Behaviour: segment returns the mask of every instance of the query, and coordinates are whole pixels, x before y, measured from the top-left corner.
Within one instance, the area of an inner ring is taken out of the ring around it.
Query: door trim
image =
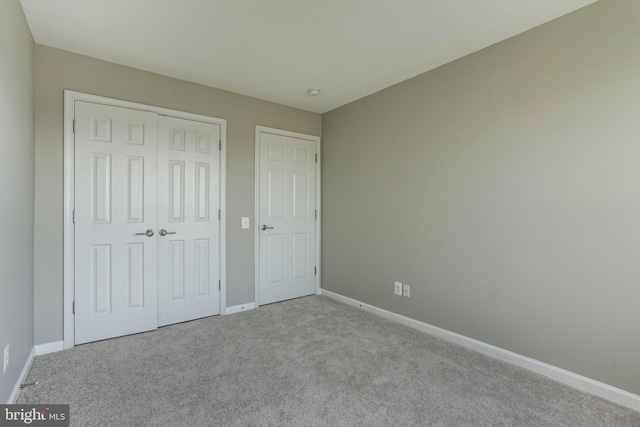
[[[145,111],[167,116],[219,125],[221,142],[220,163],[220,208],[221,212],[220,227],[220,315],[226,314],[226,168],[226,153],[227,127],[225,119],[216,118],[143,104],[73,91],[64,90],[64,99],[63,154],[64,158],[63,175],[63,335],[64,350],[75,346],[75,336],[73,306],[75,287],[75,280],[74,276],[75,268],[74,260],[75,256],[73,213],[75,196],[74,181],[75,176],[74,159],[74,139],[73,122],[75,115],[75,101],[80,101]]]
[[[254,211],[254,255],[255,299],[255,307],[260,307],[260,248],[259,243],[260,232],[259,228],[260,208],[259,202],[260,192],[260,133],[266,133],[315,141],[316,147],[316,153],[317,158],[316,169],[316,208],[318,212],[318,216],[315,224],[316,242],[316,248],[315,264],[317,268],[317,273],[315,277],[315,294],[320,295],[321,273],[321,181],[321,137],[317,136],[278,129],[264,126],[256,125],[255,140],[255,188]]]

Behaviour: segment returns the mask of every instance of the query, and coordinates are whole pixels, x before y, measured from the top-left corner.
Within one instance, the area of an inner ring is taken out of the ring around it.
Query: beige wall
[[[36,153],[37,169],[36,176],[35,245],[35,324],[36,344],[62,340],[62,296],[63,153],[63,90],[66,89],[227,119],[227,305],[232,306],[254,301],[254,247],[253,230],[241,230],[240,223],[241,216],[249,216],[254,224],[254,163],[255,125],[262,125],[320,136],[322,119],[320,115],[200,85],[174,79],[43,46],[36,45]]]
[[[0,372],[0,403],[6,403],[32,348],[34,340],[33,323],[33,271],[34,177],[34,85],[33,65],[34,44],[21,7],[18,0],[1,0],[0,5],[0,128],[2,132],[0,139],[0,223],[2,227],[0,234],[0,365],[5,346],[9,344],[9,365],[6,373]]]
[[[640,394],[640,78],[640,2],[636,0],[604,0],[511,39],[323,115],[323,288],[480,340]],[[411,284],[411,299],[393,295],[393,280]]]

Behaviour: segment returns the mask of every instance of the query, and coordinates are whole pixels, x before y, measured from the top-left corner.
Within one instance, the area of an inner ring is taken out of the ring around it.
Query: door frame
[[[315,154],[317,159],[316,166],[316,207],[318,215],[315,225],[316,241],[315,248],[316,252],[315,257],[315,264],[317,267],[317,273],[314,280],[315,286],[315,294],[320,295],[321,273],[321,179],[321,137],[313,135],[300,133],[274,128],[258,125],[256,125],[255,138],[255,184],[254,215],[254,242],[255,308],[260,306],[260,231],[259,227],[260,207],[260,133],[266,133],[303,139],[314,141],[316,145],[316,149]]]
[[[75,110],[75,101],[81,101],[150,112],[161,115],[220,125],[220,216],[220,278],[221,282],[220,293],[220,315],[226,314],[226,153],[227,126],[225,119],[211,117],[122,100],[68,90],[64,90],[64,107],[63,150],[64,161],[63,172],[63,343],[64,350],[75,346],[75,335],[73,306],[75,294],[75,252],[73,215],[75,196],[74,180],[75,174],[74,124]]]

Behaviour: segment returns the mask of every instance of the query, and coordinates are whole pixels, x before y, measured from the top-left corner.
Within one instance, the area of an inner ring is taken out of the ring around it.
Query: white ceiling
[[[325,112],[503,40],[594,2],[596,0],[20,0],[36,43],[58,48],[124,65],[321,113]],[[321,88],[321,94],[315,98],[305,92],[311,87]]]

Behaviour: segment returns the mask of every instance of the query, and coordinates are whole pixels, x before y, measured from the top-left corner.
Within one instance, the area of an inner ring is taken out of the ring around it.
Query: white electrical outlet
[[[402,287],[402,295],[405,297],[409,298],[410,296],[410,285],[406,284],[403,284]]]
[[[4,354],[3,373],[7,372],[6,371],[9,363],[9,344],[7,344],[4,350]]]
[[[394,282],[394,294],[396,295],[400,295],[400,297],[403,293],[403,284],[400,282],[396,282],[398,281]]]

